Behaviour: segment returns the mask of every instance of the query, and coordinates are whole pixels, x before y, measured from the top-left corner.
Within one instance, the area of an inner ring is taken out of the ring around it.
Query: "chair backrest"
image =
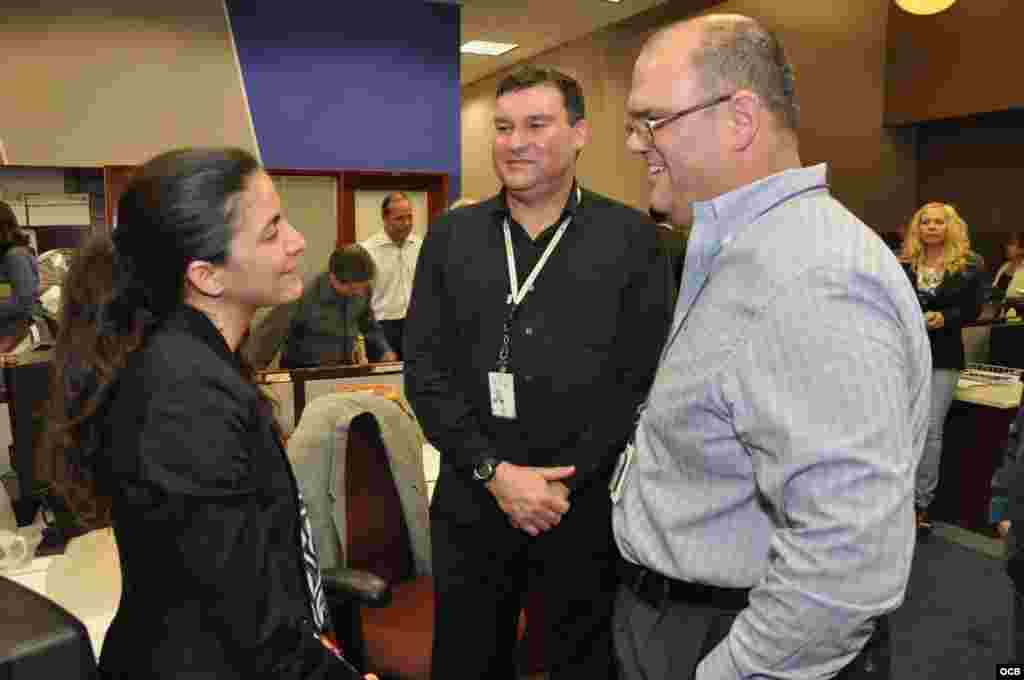
[[[353,568],[370,571],[395,584],[414,576],[414,563],[409,532],[404,519],[401,502],[377,421],[370,413],[364,413],[353,419],[349,427],[345,469],[345,494],[347,534],[346,552],[348,565]]]
[[[33,678],[60,678],[64,680],[91,680],[97,677],[96,662],[88,634],[82,622],[55,603],[10,579],[0,577],[0,678],[15,680]]]

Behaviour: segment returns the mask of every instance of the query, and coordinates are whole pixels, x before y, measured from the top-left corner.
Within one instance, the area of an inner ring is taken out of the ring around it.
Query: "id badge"
[[[496,417],[508,419],[516,419],[515,395],[514,390],[514,377],[513,373],[492,371],[488,373],[492,414]]]
[[[609,485],[609,489],[612,502],[616,504],[620,501],[628,472],[635,450],[634,444],[630,441],[620,455]]]

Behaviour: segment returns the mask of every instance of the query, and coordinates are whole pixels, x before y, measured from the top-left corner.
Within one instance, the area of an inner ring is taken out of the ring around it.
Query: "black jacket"
[[[574,492],[585,486],[605,484],[619,452],[632,431],[636,407],[648,392],[667,331],[670,314],[669,267],[659,248],[654,225],[645,214],[595,193],[584,190],[578,206],[572,193],[563,216],[574,215],[567,230],[517,312],[512,327],[510,362],[515,381],[516,421],[491,416],[487,372],[495,370],[508,305],[509,281],[502,225],[507,209],[503,194],[479,204],[447,213],[432,224],[420,252],[406,325],[404,367],[406,393],[429,440],[440,450],[442,463],[431,509],[470,523],[484,519],[506,525],[505,517],[484,486],[470,477],[473,464],[488,456],[522,465],[577,465],[576,475],[565,482]],[[554,224],[532,241],[520,225],[511,223],[519,283],[523,283],[555,231]]]
[[[918,291],[922,312],[937,311],[943,314],[945,324],[942,328],[928,331],[932,354],[933,369],[952,369],[961,370],[965,367],[964,348],[961,333],[963,326],[977,319],[987,291],[983,274],[975,261],[970,261],[965,268],[954,274],[946,272],[940,285],[931,293]],[[904,269],[913,287],[917,290],[917,277],[910,264],[903,264]]]
[[[681,286],[689,234],[689,229],[672,228],[658,224],[656,228],[659,244],[670,266],[673,304],[677,298]]]
[[[283,449],[253,385],[244,379],[222,336],[204,314],[184,306],[148,338],[144,347],[131,356],[108,407],[103,433],[101,483],[113,499],[113,525],[120,554],[123,580],[120,606],[105,639],[99,666],[105,677],[158,679],[327,678],[332,661],[313,635],[311,608],[301,557],[300,521],[297,487]]]

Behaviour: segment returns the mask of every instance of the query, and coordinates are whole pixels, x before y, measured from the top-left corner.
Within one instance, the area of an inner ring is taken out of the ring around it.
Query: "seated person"
[[[39,300],[40,280],[38,263],[28,235],[20,229],[16,215],[7,203],[0,201],[0,354],[19,354],[52,346],[56,330],[55,321],[43,307]],[[0,400],[6,399],[6,389],[0,372]]]
[[[994,300],[1001,301],[1006,297],[1008,287],[1016,272],[1024,268],[1024,234],[1017,232],[1011,234],[1004,247],[1006,260],[997,271],[994,277],[992,287]]]
[[[359,244],[350,244],[335,251],[330,257],[328,270],[309,283],[298,300],[277,309],[258,326],[252,329],[243,349],[243,354],[255,367],[266,366],[283,346],[281,368],[301,368],[337,364],[364,364],[370,359],[381,361],[396,361],[397,357],[373,313],[369,296],[375,274],[375,266],[369,253]],[[360,346],[358,339],[361,334],[365,340],[365,352]]]

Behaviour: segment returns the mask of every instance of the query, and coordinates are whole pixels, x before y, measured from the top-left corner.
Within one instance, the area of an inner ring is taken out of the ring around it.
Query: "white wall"
[[[8,164],[98,166],[106,164],[137,164],[163,150],[180,146],[238,146],[258,153],[222,0],[177,0],[174,4],[119,0],[106,0],[102,4],[77,0],[48,0],[42,4],[16,0],[5,3],[0,28],[0,79],[6,96],[0,114],[0,134],[6,146]]]
[[[335,177],[321,176],[273,176],[275,186],[281,198],[282,212],[293,226],[302,233],[306,241],[306,249],[299,266],[304,278],[308,279],[325,271],[331,254],[335,250],[337,242],[337,181]]]

